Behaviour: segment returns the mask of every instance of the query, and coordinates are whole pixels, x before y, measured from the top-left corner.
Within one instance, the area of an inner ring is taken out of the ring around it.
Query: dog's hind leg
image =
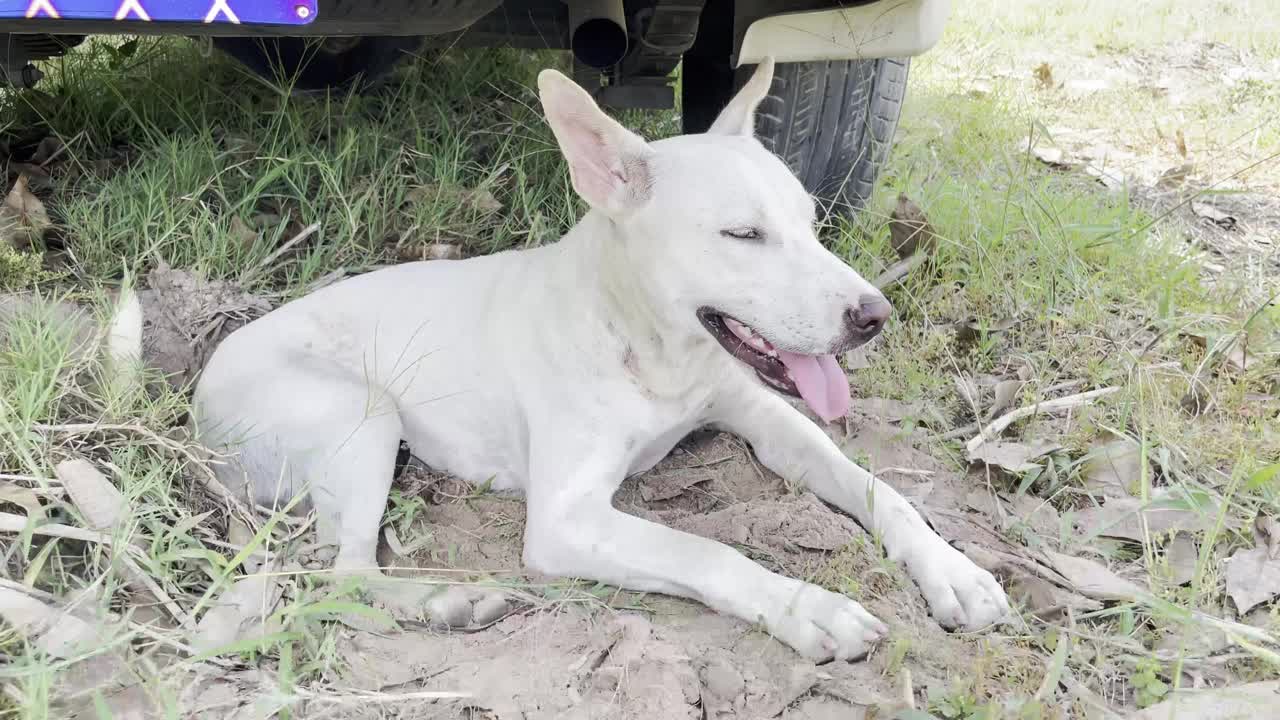
[[[222,383],[203,382],[195,403],[202,437],[228,438],[220,443],[236,455],[235,462],[219,473],[232,489],[248,485],[247,492],[260,504],[280,508],[301,492],[309,495],[302,507],[315,507],[320,542],[338,545],[337,570],[375,569],[378,532],[392,482],[401,433],[401,419],[393,402],[385,394],[358,380],[316,374],[294,367],[285,372],[259,374],[249,381],[233,377]],[[234,394],[220,391],[235,386]]]
[[[427,595],[417,587],[381,576],[376,557],[379,530],[393,479],[395,462],[403,425],[396,406],[386,394],[360,380],[310,373],[295,366],[286,372],[260,374],[247,381],[234,377],[223,383],[203,383],[196,403],[202,429],[217,420],[241,429],[243,439],[230,445],[236,461],[219,473],[230,487],[244,486],[259,504],[281,509],[297,494],[307,494],[298,507],[315,509],[320,543],[338,546],[334,567],[337,577],[361,577],[373,603],[400,618],[419,615]],[[219,388],[238,386],[237,394],[219,393]],[[239,398],[253,398],[250,405]]]

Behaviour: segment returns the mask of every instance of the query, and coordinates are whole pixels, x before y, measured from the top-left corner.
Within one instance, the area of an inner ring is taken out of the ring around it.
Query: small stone
[[[477,625],[487,625],[496,621],[506,615],[509,609],[509,605],[505,596],[500,591],[491,591],[484,594],[475,604],[473,609],[472,622]]]
[[[472,618],[472,605],[467,593],[453,586],[445,591],[434,596],[428,601],[427,606],[428,615],[435,624],[454,628],[466,627]]]

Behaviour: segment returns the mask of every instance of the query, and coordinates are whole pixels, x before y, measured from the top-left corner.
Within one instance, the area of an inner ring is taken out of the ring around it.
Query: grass
[[[1226,42],[1261,64],[1280,58],[1274,3],[1106,3],[1099,0],[1049,0],[1013,10],[991,0],[959,4],[942,46],[913,64],[911,92],[894,154],[868,212],[825,233],[832,247],[867,276],[893,261],[885,219],[894,198],[905,192],[925,209],[940,239],[933,263],[891,291],[899,315],[856,383],[860,393],[923,403],[957,427],[974,420],[973,408],[957,394],[953,377],[996,378],[1028,370],[1019,405],[1064,382],[1123,390],[1063,421],[1036,420],[1018,426],[1024,436],[1053,438],[1065,446],[1050,471],[992,481],[1011,493],[1036,493],[1069,518],[1086,507],[1079,459],[1113,430],[1134,439],[1145,459],[1134,489],[1144,499],[1167,490],[1185,504],[1211,497],[1219,513],[1210,529],[1201,532],[1194,580],[1182,587],[1162,580],[1164,539],[1152,535],[1130,544],[1079,543],[1069,531],[1042,541],[1055,550],[1100,556],[1150,583],[1152,602],[1113,606],[1064,628],[1034,624],[1016,639],[1020,662],[1000,668],[1001,645],[976,644],[978,661],[952,670],[952,687],[930,691],[929,706],[938,717],[1060,717],[1037,690],[1044,673],[1034,672],[1069,637],[1062,668],[1120,708],[1154,702],[1184,682],[1179,666],[1205,667],[1195,648],[1160,643],[1215,627],[1197,613],[1230,618],[1221,561],[1236,549],[1250,546],[1253,519],[1280,514],[1280,491],[1265,473],[1280,456],[1276,417],[1278,327],[1274,278],[1229,269],[1207,275],[1185,232],[1138,192],[1108,192],[1089,177],[1045,167],[1026,152],[1029,137],[1051,143],[1063,126],[1113,128],[1110,144],[1157,147],[1140,158],[1158,169],[1181,161],[1167,137],[1184,129],[1202,186],[1229,176],[1236,190],[1276,192],[1278,163],[1250,165],[1280,150],[1280,94],[1246,79],[1227,89],[1179,104],[1120,81],[1081,101],[1068,90],[1037,91],[1031,68],[1046,61],[1069,83],[1074,67],[1166,58],[1179,43]],[[531,90],[535,69],[559,60],[550,55],[503,50],[425,56],[380,91],[364,97],[291,98],[187,41],[112,40],[52,62],[40,93],[5,96],[0,136],[15,157],[52,135],[67,148],[44,198],[55,223],[44,257],[0,254],[0,284],[89,297],[161,262],[236,281],[277,300],[295,297],[337,270],[357,272],[422,254],[435,242],[476,254],[553,242],[581,212]],[[134,511],[117,539],[139,542],[138,560],[166,595],[188,610],[235,567],[226,546],[226,518],[197,486],[197,466],[166,433],[182,422],[187,398],[175,391],[152,397],[104,395],[70,334],[43,318],[13,324],[0,363],[0,471],[57,494],[51,468],[65,456],[90,456],[107,469]],[[120,605],[120,549],[23,533],[3,536],[4,578],[59,595],[97,585],[94,605],[144,618],[157,611]],[[289,685],[325,677],[334,658],[327,620],[353,609],[353,594],[297,576],[297,601],[278,612],[279,632],[243,654],[267,658]],[[45,717],[55,663],[0,626],[1,716]],[[1262,631],[1224,664],[1233,682],[1277,677],[1275,607],[1246,618]],[[821,575],[827,585],[877,594],[899,583],[844,550]],[[1239,373],[1186,336],[1242,342],[1260,361]],[[652,138],[678,131],[673,113],[632,113],[625,120]],[[1215,402],[1211,412],[1190,416],[1181,402],[1197,386]],[[960,442],[936,442],[930,448],[960,469],[967,465]],[[402,535],[421,508],[401,497],[393,517]],[[906,640],[891,651],[896,665],[929,651]],[[150,653],[159,648],[131,624],[121,637]],[[975,342],[958,345],[953,328],[962,322],[979,328]],[[283,255],[277,249],[319,225]],[[124,429],[84,431],[86,421]],[[971,93],[975,79],[992,87]]]

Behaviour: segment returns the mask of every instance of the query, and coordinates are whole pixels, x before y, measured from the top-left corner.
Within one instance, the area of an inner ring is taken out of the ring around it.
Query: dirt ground
[[[771,569],[846,593],[891,626],[891,635],[862,662],[814,665],[753,626],[683,600],[524,574],[519,563],[525,509],[520,499],[467,485],[410,462],[390,506],[379,559],[407,584],[467,599],[452,628],[429,611],[389,628],[318,589],[325,563],[304,527],[276,529],[287,541],[277,566],[266,568],[225,596],[202,599],[202,625],[238,649],[192,661],[204,643],[125,577],[125,590],[91,584],[83,597],[130,597],[137,603],[86,600],[44,626],[41,642],[76,646],[88,631],[100,649],[87,659],[64,652],[47,693],[60,718],[196,717],[223,720],[290,716],[310,718],[766,718],[884,720],[909,707],[951,720],[976,717],[988,700],[1018,718],[1118,718],[1160,698],[1140,698],[1148,661],[1159,664],[1160,677],[1194,690],[1235,686],[1255,689],[1275,708],[1280,548],[1280,525],[1246,524],[1241,513],[1169,504],[1146,511],[1130,484],[1143,474],[1156,500],[1171,500],[1176,468],[1194,464],[1176,449],[1138,464],[1130,443],[1097,469],[1074,465],[1106,426],[1087,405],[1019,422],[972,463],[962,447],[978,430],[932,406],[868,395],[853,372],[854,414],[826,430],[848,455],[903,492],[941,535],[998,576],[1020,611],[1001,626],[973,634],[946,633],[932,620],[916,587],[856,522],[761,467],[741,440],[711,431],[692,435],[655,469],[625,483],[614,502],[626,512],[724,542]],[[1126,193],[1198,260],[1209,283],[1231,276],[1221,290],[1264,302],[1280,270],[1280,165],[1264,149],[1276,146],[1279,62],[1220,42],[1177,40],[1117,51],[1066,44],[983,48],[922,58],[913,76],[956,97],[999,101],[1032,117],[1053,117],[1008,151],[1080,178],[1089,192]],[[160,267],[144,281],[148,364],[172,375],[175,387],[191,379],[218,340],[272,305],[231,283],[208,283],[188,271]],[[248,542],[222,506],[197,489],[184,497],[196,532],[229,556]],[[1023,405],[1023,365],[1006,357],[971,386],[976,410]],[[1052,495],[1011,491],[1027,463],[1048,464],[1067,445],[1073,454],[1071,471],[1085,486]],[[1261,551],[1250,603],[1228,603],[1235,557]],[[899,137],[944,134],[953,118],[915,112]],[[1155,341],[1153,332],[1104,316],[1105,331],[1136,345]],[[1276,385],[1264,393],[1250,386],[1258,415],[1277,418]],[[1077,385],[1037,384],[1035,403],[1071,396]],[[209,580],[181,578],[185,612]],[[1196,608],[1140,606],[1149,591]],[[181,439],[176,423],[147,436],[156,445]],[[1251,520],[1274,522],[1275,510],[1250,506]],[[308,648],[305,669],[285,653],[294,646]],[[1213,415],[1205,412],[1200,438],[1214,435]],[[99,604],[119,612],[107,618],[84,614]],[[1278,446],[1273,424],[1257,446]],[[183,481],[200,473],[184,465]]]
[[[863,662],[815,665],[746,623],[709,612],[698,604],[665,597],[618,593],[596,598],[567,594],[564,601],[521,602],[516,594],[505,617],[481,629],[442,630],[411,623],[397,633],[338,628],[333,647],[334,672],[327,679],[343,705],[305,700],[294,709],[305,717],[682,718],[862,718],[903,705],[904,692],[921,702],[930,688],[941,688],[976,660],[1006,664],[1005,672],[1036,673],[1033,658],[1002,632],[971,638],[945,633],[931,620],[919,594],[900,572],[880,560],[869,538],[856,524],[807,493],[796,493],[756,463],[741,441],[722,434],[702,433],[692,436],[654,470],[624,484],[617,506],[631,513],[731,544],[772,569],[831,585],[839,583],[893,628],[892,639]],[[427,501],[407,537],[430,538],[425,548],[404,558],[384,542],[380,558],[386,567],[420,567],[438,577],[487,578],[498,587],[540,580],[518,575],[524,505],[517,498],[473,493],[475,489],[414,467],[401,480],[402,489]],[[929,512],[955,513],[947,525],[989,526],[995,521],[964,505],[966,480],[913,448],[904,432],[871,416],[850,419],[847,448],[873,456],[887,479]],[[259,667],[181,682],[184,708],[208,718],[253,718],[276,699]],[[466,693],[466,698],[413,701],[414,692]],[[122,708],[137,707],[133,691],[108,697]]]
[[[1163,219],[1162,227],[1189,235],[1188,254],[1208,253],[1205,263],[1211,275],[1221,273],[1224,267],[1247,271],[1263,282],[1280,268],[1280,167],[1274,152],[1276,132],[1274,78],[1280,75],[1280,61],[1220,42],[1179,39],[1116,51],[1102,46],[1086,48],[1068,43],[1046,43],[996,55],[980,74],[967,59],[940,53],[928,59],[954,69],[963,93],[980,98],[996,92],[1015,105],[1031,106],[1034,117],[1053,118],[1048,124],[1030,128],[1027,139],[1018,150],[1062,171],[1085,173],[1113,192],[1125,193]]]

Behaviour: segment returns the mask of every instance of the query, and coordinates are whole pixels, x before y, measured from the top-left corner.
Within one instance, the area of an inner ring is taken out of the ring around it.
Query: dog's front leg
[[[776,637],[814,660],[858,658],[888,630],[854,601],[816,586],[772,573],[725,545],[622,513],[612,506],[612,496],[625,472],[625,450],[590,433],[559,433],[555,442],[534,443],[528,498],[528,511],[523,556],[526,566],[546,574],[595,580],[634,590],[658,592],[694,599],[718,611],[761,624]]]
[[[721,405],[720,418],[716,424],[748,440],[761,462],[785,479],[808,486],[817,496],[852,515],[867,531],[879,532],[889,558],[903,564],[921,589],[936,620],[945,627],[972,630],[985,627],[1002,618],[1008,611],[1007,597],[992,575],[979,567],[935,533],[900,494],[849,459],[821,429],[783,399],[761,388],[737,386]]]

